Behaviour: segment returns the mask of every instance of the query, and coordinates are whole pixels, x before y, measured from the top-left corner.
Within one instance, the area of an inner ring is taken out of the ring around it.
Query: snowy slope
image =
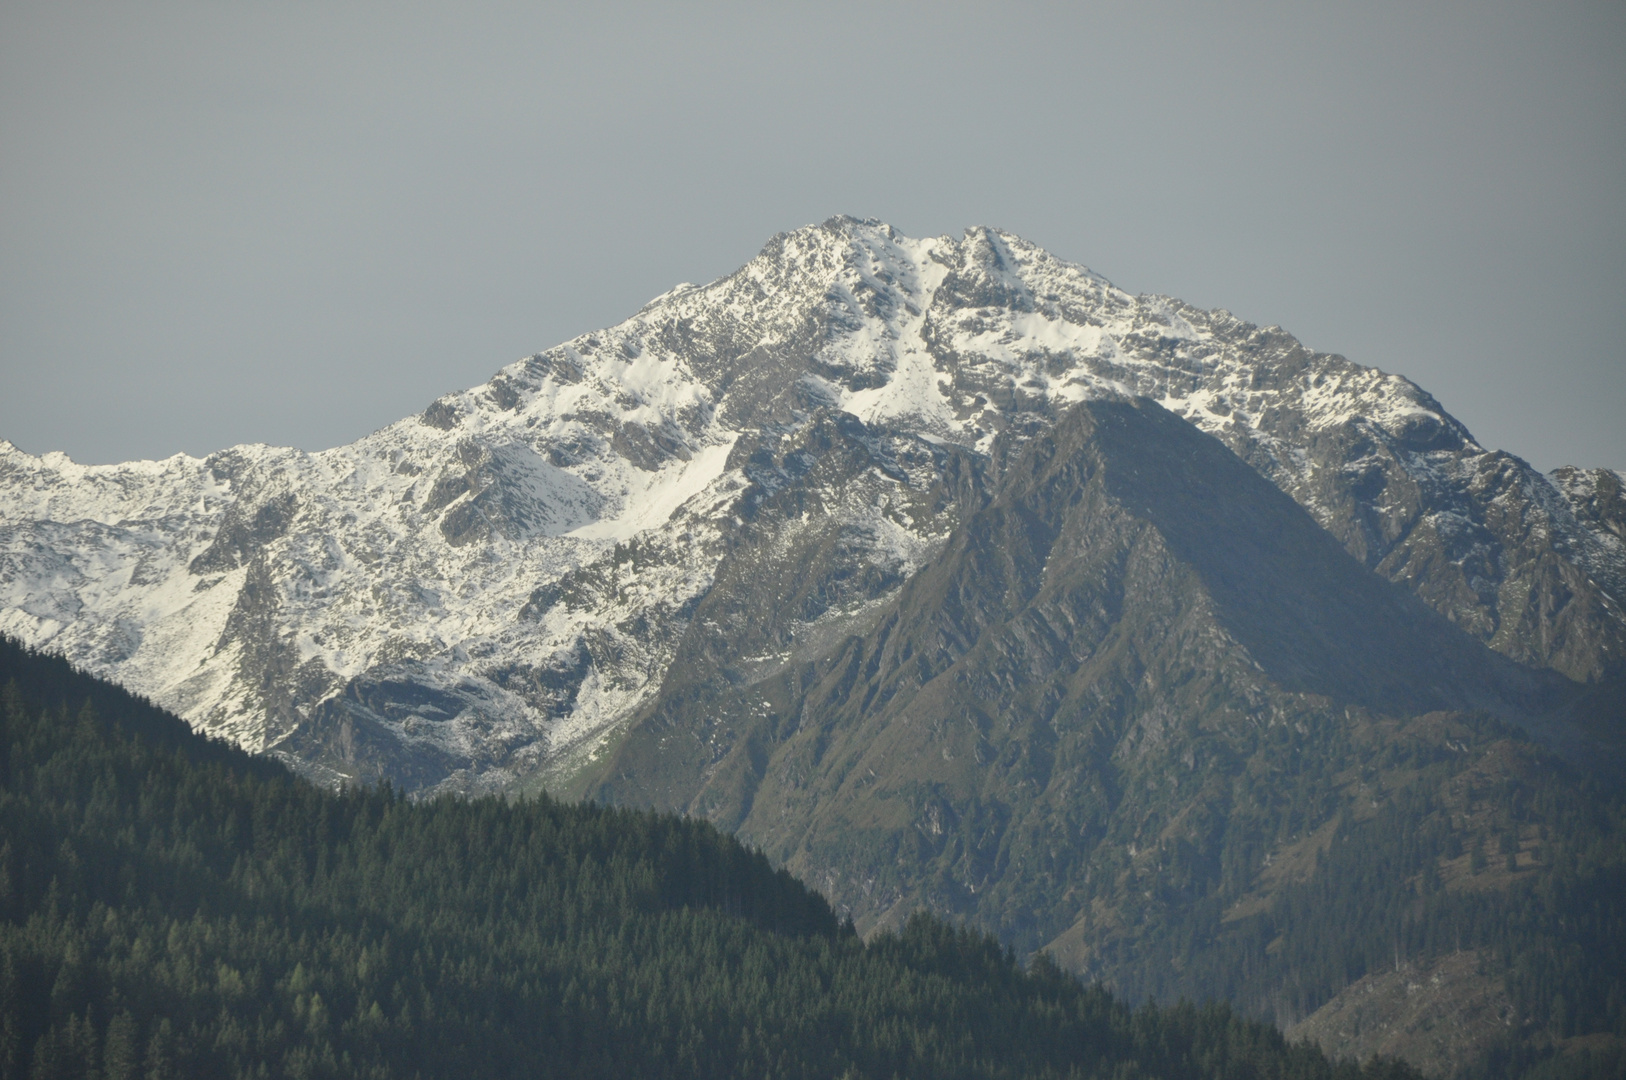
[[[880,223],[840,218],[777,237],[741,271],[704,287],[678,286],[624,322],[507,366],[490,380],[351,444],[318,453],[243,445],[207,457],[89,467],[0,445],[0,630],[65,655],[248,747],[282,753],[323,775],[389,776],[410,787],[474,788],[569,771],[597,751],[656,689],[689,616],[739,529],[739,504],[767,475],[750,464],[824,414],[850,412],[876,432],[981,454],[1014,422],[1046,422],[1082,398],[1119,393],[1150,396],[1220,439],[1313,513],[1353,553],[1509,656],[1586,680],[1621,672],[1626,626],[1616,601],[1626,584],[1618,474],[1600,470],[1542,477],[1516,458],[1485,450],[1428,395],[1406,379],[1305,350],[1287,334],[1156,296],[1134,297],[1014,236],[977,228],[960,238],[909,239]],[[860,559],[909,572],[931,558],[949,525],[900,510],[908,501],[862,485],[863,496],[823,499],[817,513],[843,524]],[[932,478],[903,469],[885,483],[920,491]]]

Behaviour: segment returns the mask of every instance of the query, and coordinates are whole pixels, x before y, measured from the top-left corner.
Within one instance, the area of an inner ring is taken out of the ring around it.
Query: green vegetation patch
[[[818,895],[710,825],[673,816],[535,799],[411,802],[388,790],[323,792],[270,763],[193,736],[181,721],[48,658],[0,644],[0,1077],[603,1077],[1344,1077],[1413,1075],[1396,1064],[1340,1065],[1220,1006],[1132,1009],[1062,973],[1042,956],[1026,969],[992,938],[921,916],[865,945]]]

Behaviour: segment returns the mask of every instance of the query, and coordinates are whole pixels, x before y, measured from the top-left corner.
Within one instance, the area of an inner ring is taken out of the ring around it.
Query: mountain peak
[[[780,455],[817,416],[850,414],[902,469],[816,499],[855,561],[841,603],[820,608],[826,629],[880,599],[933,557],[956,513],[942,486],[1006,442],[1028,439],[1085,400],[1149,398],[1215,438],[1301,506],[1361,563],[1409,589],[1464,630],[1519,662],[1599,679],[1626,663],[1626,626],[1612,597],[1626,595],[1626,570],[1606,493],[1485,451],[1435,400],[1406,379],[1306,349],[1288,334],[1156,295],[1135,296],[1013,234],[979,225],[956,237],[911,238],[880,221],[843,216],[778,235],[733,275],[663,293],[627,320],[528,357],[353,444],[316,453],[246,445],[200,459],[104,467],[8,454],[0,471],[7,542],[0,629],[124,682],[209,729],[256,747],[281,746],[342,771],[380,769],[407,784],[511,783],[540,772],[574,775],[656,692],[691,615],[738,538],[739,500],[753,498],[752,454]],[[372,757],[344,750],[373,730]]]

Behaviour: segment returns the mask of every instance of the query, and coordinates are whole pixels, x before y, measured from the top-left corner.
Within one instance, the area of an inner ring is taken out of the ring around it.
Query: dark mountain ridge
[[[843,547],[818,526],[817,506],[789,480],[757,501],[751,541],[727,559],[695,616],[658,695],[605,766],[597,797],[699,813],[747,838],[822,890],[864,930],[895,925],[919,906],[968,918],[1027,948],[1043,947],[1131,994],[1224,994],[1287,1025],[1318,1009],[1377,964],[1375,923],[1416,928],[1412,947],[1426,955],[1442,946],[1439,925],[1466,918],[1449,897],[1415,912],[1418,886],[1471,846],[1547,830],[1513,804],[1486,809],[1459,788],[1472,770],[1549,794],[1576,785],[1596,793],[1618,785],[1620,713],[1614,689],[1522,666],[1490,650],[1403,588],[1365,569],[1300,507],[1215,441],[1148,400],[1090,400],[1039,431],[998,444],[984,463],[949,456],[920,498],[954,501],[956,525],[938,556],[864,617],[869,629],[833,642],[797,642],[798,599],[844,564]],[[1434,830],[1396,881],[1344,882],[1312,902],[1294,899],[1334,841],[1377,858],[1388,849],[1369,821],[1398,826],[1399,805]],[[863,447],[890,437],[844,422],[848,440],[787,448],[822,493],[874,466]],[[1295,903],[1301,928],[1349,901],[1348,887],[1364,893],[1365,915],[1341,914],[1349,941],[1309,945],[1285,964],[1270,954]],[[1532,862],[1501,884],[1524,888],[1552,869]],[[1310,860],[1286,879],[1272,872],[1273,857]],[[1503,915],[1473,916],[1477,945]],[[781,650],[774,664],[739,662]],[[1618,833],[1603,849],[1619,865]]]
[[[1178,666],[1169,688],[1224,696],[1180,702],[1181,711],[1218,726],[1227,708],[1255,723],[1273,721],[1263,688],[1340,710],[1349,706],[1403,716],[1443,710],[1479,713],[1524,725],[1577,762],[1601,767],[1613,749],[1570,717],[1603,691],[1516,664],[1489,650],[1406,591],[1364,569],[1300,507],[1212,439],[1147,400],[1088,401],[1035,434],[1000,442],[985,464],[934,451],[940,463],[935,485],[917,499],[958,523],[940,554],[873,615],[867,635],[839,642],[829,654],[780,663],[763,700],[788,701],[801,730],[817,715],[885,729],[924,693],[937,730],[957,727],[942,711],[980,697],[981,727],[996,714],[1031,708],[1038,723],[1068,727],[1122,722],[1098,703],[1134,694],[1151,664]],[[802,463],[797,474],[779,471],[781,486],[745,500],[764,531],[742,539],[698,608],[657,699],[609,766],[603,794],[652,793],[661,782],[692,784],[706,769],[679,759],[666,731],[682,731],[714,755],[723,748],[699,735],[723,716],[701,687],[744,701],[757,681],[740,658],[793,641],[808,615],[803,597],[815,586],[849,581],[843,550],[808,513],[820,495],[877,467],[869,446],[888,438],[848,418],[831,423],[851,439],[847,447],[827,438],[785,452]],[[751,722],[752,730],[777,730],[783,705]],[[637,772],[640,753],[656,770]]]

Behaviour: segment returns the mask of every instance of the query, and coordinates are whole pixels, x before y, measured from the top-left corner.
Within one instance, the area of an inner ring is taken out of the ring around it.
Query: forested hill
[[[1395,1064],[1339,1065],[1219,1006],[1130,1009],[1039,959],[1026,970],[992,939],[921,916],[865,945],[818,895],[710,825],[673,816],[537,800],[408,801],[388,790],[323,792],[268,762],[192,735],[177,718],[0,638],[0,1076],[163,1080],[168,1077],[823,1077],[1409,1077]]]

